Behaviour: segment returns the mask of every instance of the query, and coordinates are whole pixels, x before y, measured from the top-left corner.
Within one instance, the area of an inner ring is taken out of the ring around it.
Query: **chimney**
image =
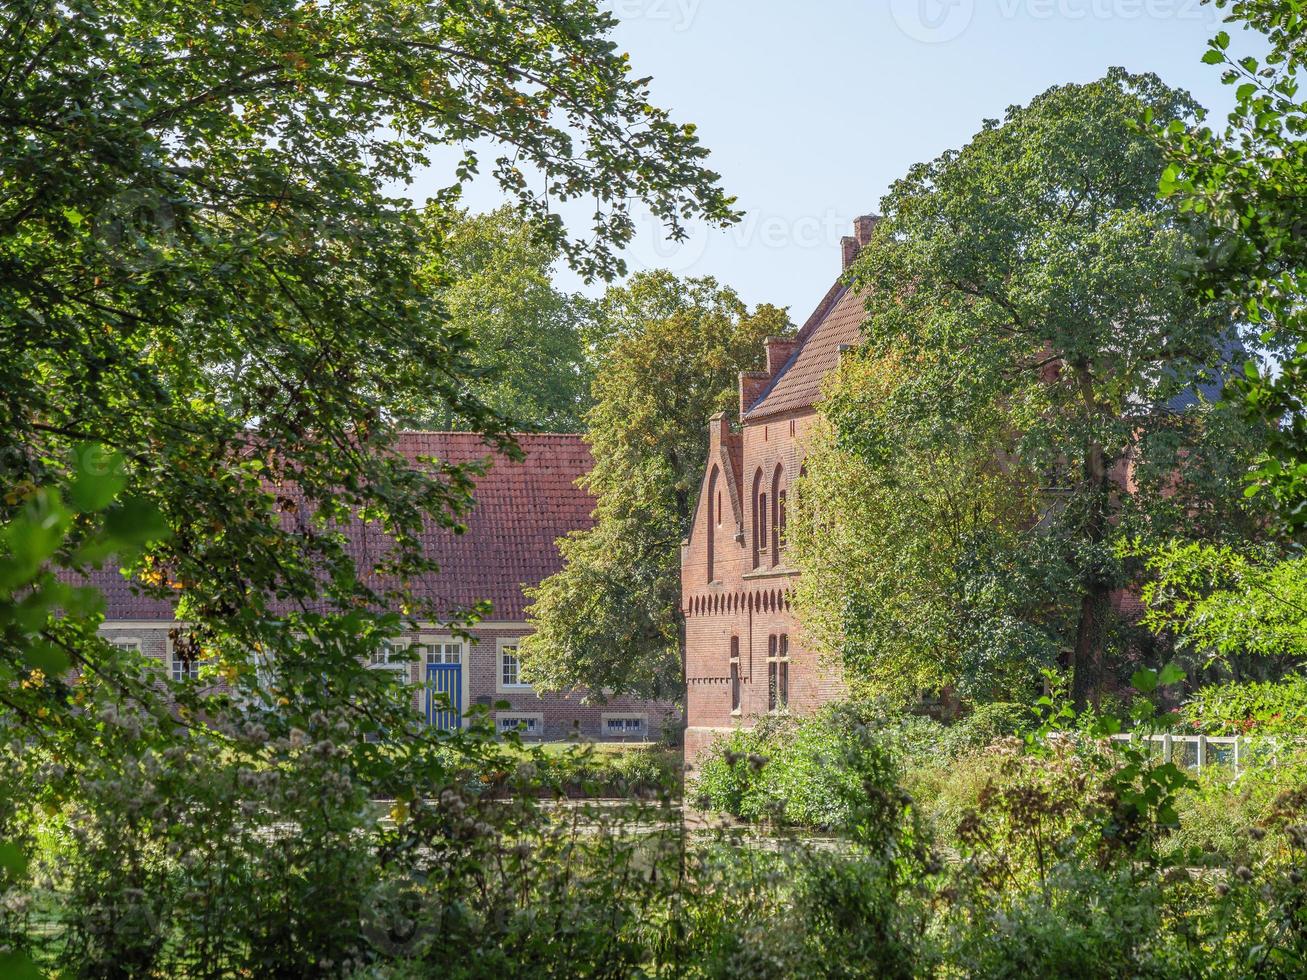
[[[768,375],[775,376],[787,362],[797,346],[797,341],[791,338],[767,337],[765,343]]]
[[[842,261],[842,268],[846,270],[853,264],[860,252],[870,241],[875,228],[881,219],[876,215],[863,215],[854,219],[853,225],[854,235],[843,237],[841,241]]]
[[[858,254],[859,250],[859,245],[857,239],[851,236],[844,236],[841,240],[842,262],[842,269],[846,270],[852,265]]]
[[[739,387],[739,415],[741,419],[753,405],[771,379],[771,373],[758,371],[759,372],[741,372],[738,377]]]
[[[860,249],[869,243],[875,228],[881,220],[879,216],[870,214],[854,218],[854,235]]]

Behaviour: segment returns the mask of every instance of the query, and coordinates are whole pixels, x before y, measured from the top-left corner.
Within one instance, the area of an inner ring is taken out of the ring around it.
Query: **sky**
[[[687,243],[668,244],[657,226],[646,219],[626,258],[631,271],[662,266],[682,275],[710,275],[735,289],[749,305],[767,302],[786,307],[800,324],[839,274],[839,242],[857,215],[875,212],[884,193],[911,165],[965,144],[983,122],[1055,85],[1099,78],[1112,66],[1157,73],[1168,84],[1187,89],[1207,108],[1224,113],[1231,101],[1216,69],[1201,63],[1209,39],[1222,27],[1218,10],[1194,0],[606,0],[621,23],[614,40],[630,55],[636,75],[652,75],[652,100],[682,122],[693,122],[728,193],[747,214],[741,223],[724,231],[696,228]],[[487,210],[504,201],[499,189],[486,179],[471,187],[463,199],[474,210]],[[563,271],[559,284],[593,293],[600,290]],[[430,174],[429,193],[439,186],[438,174]],[[420,200],[426,179],[412,189]]]

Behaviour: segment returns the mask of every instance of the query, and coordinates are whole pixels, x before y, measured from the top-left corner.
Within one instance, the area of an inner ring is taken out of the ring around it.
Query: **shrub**
[[[1210,735],[1299,735],[1307,730],[1307,676],[1296,674],[1275,682],[1248,682],[1211,685],[1201,688],[1183,705],[1182,716],[1192,729]]]
[[[694,787],[694,800],[701,808],[728,813],[749,820],[766,820],[817,828],[854,830],[874,836],[891,836],[898,825],[902,809],[892,756],[852,705],[842,704],[829,706],[810,718],[779,716],[765,718],[752,730],[734,732],[711,748]]]

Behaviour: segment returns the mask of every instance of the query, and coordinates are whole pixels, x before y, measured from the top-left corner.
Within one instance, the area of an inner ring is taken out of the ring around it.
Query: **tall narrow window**
[[[786,545],[786,537],[787,515],[786,509],[787,505],[787,491],[782,488],[777,495],[777,549],[778,551]]]
[[[710,475],[707,499],[708,503],[706,551],[706,569],[707,581],[711,583],[716,580],[715,569],[715,544],[717,528],[720,523],[720,493],[717,488],[718,484],[719,471],[715,466]]]
[[[779,463],[774,470],[771,486],[772,496],[771,529],[772,533],[772,565],[778,564],[780,558],[780,549],[783,532],[784,516],[784,495],[786,491],[786,484],[784,470]]]
[[[759,531],[760,541],[760,552],[765,555],[769,546],[770,525],[769,516],[768,494],[764,492],[759,495],[759,502],[758,507],[761,524]]]
[[[768,653],[768,706],[770,711],[782,711],[788,709],[789,693],[788,673],[789,661],[788,634],[769,636]]]
[[[762,531],[762,527],[765,522],[764,508],[760,508],[760,499],[763,495],[763,473],[760,467],[756,472],[752,487],[751,497],[752,555],[752,562],[754,569],[760,565],[760,552],[765,549],[765,537]]]
[[[731,709],[733,714],[739,713],[741,708],[740,653],[740,644],[738,636],[732,636],[730,644],[730,658],[729,667],[731,690]]]

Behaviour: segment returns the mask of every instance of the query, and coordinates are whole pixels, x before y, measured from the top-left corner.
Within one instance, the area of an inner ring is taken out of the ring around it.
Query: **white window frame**
[[[424,648],[418,665],[420,670],[425,674],[425,667],[431,664],[457,664],[467,667],[467,642],[459,638],[450,636],[424,635],[418,637],[414,644],[419,647]],[[449,647],[457,647],[457,659],[449,659],[450,654]],[[433,647],[439,647],[438,659],[433,659]]]
[[[200,669],[202,660],[198,659],[189,661],[184,661],[176,656],[175,645],[171,638],[165,640],[166,664],[169,676],[173,682],[180,683],[186,680],[198,681]]]
[[[521,672],[520,657],[517,652],[523,637],[502,637],[496,640],[496,657],[495,672],[496,692],[501,693],[527,693],[535,691],[533,686],[528,683],[519,682],[512,684],[504,683],[504,662],[507,648],[511,648],[515,652],[511,655],[517,660],[517,676],[520,680]]]
[[[649,735],[649,719],[647,713],[638,712],[601,713],[601,736],[605,738],[638,738],[647,740]],[[610,721],[626,721],[636,720],[641,724],[638,731],[624,731],[620,733],[614,733],[609,730]]]
[[[535,730],[520,730],[519,735],[524,739],[543,739],[544,733],[544,717],[543,713],[505,711],[496,713],[495,718],[496,730],[498,734],[505,734],[509,731],[516,731],[519,724],[530,723],[535,726]]]
[[[136,636],[110,636],[106,634],[102,634],[102,638],[108,643],[116,648],[123,649],[133,650],[138,653],[142,653],[142,642],[140,638]]]
[[[409,638],[387,638],[380,641],[379,647],[369,655],[368,668],[376,670],[387,670],[408,673],[410,665],[408,659],[400,660],[393,659],[395,651],[407,651],[410,645]],[[388,651],[384,660],[379,660],[378,655],[384,650]]]

